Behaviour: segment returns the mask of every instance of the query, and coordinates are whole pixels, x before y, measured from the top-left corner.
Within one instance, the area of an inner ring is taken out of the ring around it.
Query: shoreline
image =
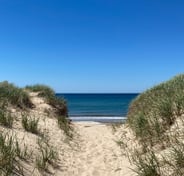
[[[108,123],[118,123],[123,122],[123,123],[125,122],[127,118],[126,117],[110,116],[69,116],[69,120],[70,119],[74,122],[93,122]]]

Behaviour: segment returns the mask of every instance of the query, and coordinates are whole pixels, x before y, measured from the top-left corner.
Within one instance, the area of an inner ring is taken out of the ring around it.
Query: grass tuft
[[[13,120],[14,120],[11,114],[5,111],[7,110],[3,109],[0,109],[0,124],[4,126],[5,127],[12,128],[13,124]]]
[[[66,117],[58,116],[57,119],[59,128],[63,130],[66,136],[70,138],[73,138],[73,129],[69,122],[69,118],[68,120]]]
[[[1,92],[0,96],[0,100],[1,104],[3,102],[7,104],[9,104],[13,106],[15,106],[22,109],[28,108],[32,108],[33,106],[33,105],[28,94],[29,93],[27,93],[22,89],[17,87],[12,84],[7,82],[8,81],[5,81],[0,83],[0,92]]]
[[[183,168],[184,170],[184,144],[182,144],[178,147],[177,145],[177,147],[173,147],[172,152],[172,154],[174,162],[178,169],[179,168]]]
[[[39,120],[38,118],[36,119],[37,118],[28,117],[28,116],[24,114],[23,116],[22,114],[22,125],[27,132],[30,132],[34,134],[39,134],[40,133],[38,128],[38,124]]]
[[[36,158],[36,166],[40,172],[49,172],[48,168],[49,166],[50,165],[54,167],[57,165],[58,155],[57,151],[49,144],[49,140],[48,139],[44,137],[45,138],[38,139],[38,141],[37,141],[40,153]]]
[[[55,92],[52,90],[53,89],[48,86],[40,84],[37,84],[35,85],[26,86],[25,88],[33,92],[38,92],[39,94],[38,95],[42,97],[51,97],[55,95]]]
[[[23,175],[23,168],[21,164],[20,163],[20,159],[26,159],[28,155],[27,148],[26,148],[22,151],[19,145],[17,140],[16,140],[15,136],[10,136],[9,134],[5,133],[0,133],[0,175],[6,175],[4,176],[15,175]]]
[[[145,156],[140,156],[140,155],[138,152],[136,156],[137,158],[134,159],[134,163],[136,167],[136,170],[133,170],[140,176],[161,176],[160,165],[158,160],[154,153],[155,152],[150,152],[152,153],[147,153],[147,155]]]

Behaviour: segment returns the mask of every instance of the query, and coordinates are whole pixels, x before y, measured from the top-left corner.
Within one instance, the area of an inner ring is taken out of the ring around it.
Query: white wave
[[[82,116],[72,117],[73,116],[69,117],[71,120],[85,120],[83,121],[88,120],[124,120],[127,118],[125,117],[121,117],[107,116]]]

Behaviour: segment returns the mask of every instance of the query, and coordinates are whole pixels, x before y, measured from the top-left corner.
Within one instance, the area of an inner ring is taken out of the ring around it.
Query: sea
[[[61,97],[65,99],[66,101],[68,106],[69,118],[74,121],[86,121],[105,122],[121,122],[126,120],[127,112],[128,112],[128,108],[132,100],[138,96],[138,93],[100,93],[96,94],[78,93],[67,93],[63,94],[56,94],[57,97]]]

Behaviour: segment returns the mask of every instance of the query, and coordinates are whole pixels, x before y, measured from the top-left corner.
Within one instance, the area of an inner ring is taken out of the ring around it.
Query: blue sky
[[[171,78],[177,74],[183,73],[184,67],[184,1],[180,0],[84,0],[33,0],[29,1],[21,0],[0,0],[0,81],[7,80],[14,83],[19,86],[24,86],[28,84],[42,83],[49,85],[54,88],[56,92],[141,92],[154,85]]]

